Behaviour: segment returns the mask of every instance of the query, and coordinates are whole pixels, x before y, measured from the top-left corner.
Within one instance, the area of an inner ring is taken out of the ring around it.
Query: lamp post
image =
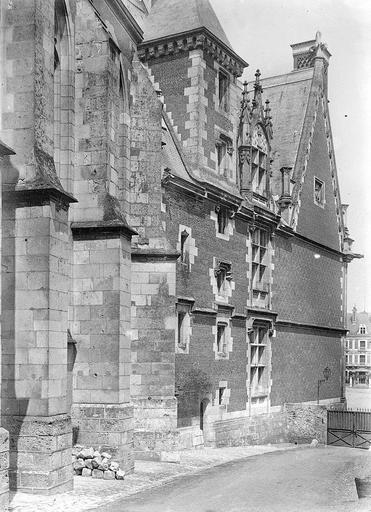
[[[331,369],[328,367],[326,367],[323,371],[323,373],[324,379],[320,379],[318,380],[317,393],[317,404],[319,404],[320,392],[320,387],[322,383],[327,382],[331,375]]]

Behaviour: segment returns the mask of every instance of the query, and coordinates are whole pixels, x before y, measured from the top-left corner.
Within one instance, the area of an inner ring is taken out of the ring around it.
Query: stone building
[[[252,84],[238,81],[247,63],[234,52],[208,0],[18,0],[0,3],[1,138],[15,153],[2,161],[1,314],[1,425],[10,432],[10,485],[19,490],[50,493],[72,488],[71,442],[109,449],[127,472],[133,469],[134,455],[155,457],[162,449],[268,441],[316,435],[317,413],[310,409],[324,364],[331,368],[331,378],[322,389],[322,405],[343,398],[341,360],[347,264],[353,257],[344,226],[328,112],[327,77],[330,54],[320,39],[293,45],[294,69],[286,75],[263,79],[258,71]],[[313,417],[311,432],[292,431],[291,409]]]
[[[351,315],[348,313],[348,332],[346,338],[345,356],[346,360],[346,383],[351,386],[359,384],[370,385],[371,381],[371,318],[370,314],[364,311],[359,313],[354,305]]]

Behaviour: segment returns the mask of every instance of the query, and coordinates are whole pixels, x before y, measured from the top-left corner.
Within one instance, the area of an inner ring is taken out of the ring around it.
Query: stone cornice
[[[12,202],[17,208],[25,205],[32,206],[38,206],[47,204],[52,201],[64,208],[68,208],[69,204],[79,202],[72,195],[62,189],[48,185],[36,187],[17,187],[12,190],[5,190],[3,198],[5,202]]]
[[[343,327],[336,327],[320,325],[304,322],[299,322],[290,320],[280,319],[276,319],[276,325],[301,328],[306,329],[313,330],[330,331],[339,333],[345,335],[348,330]]]
[[[138,56],[141,61],[147,61],[157,58],[197,49],[201,49],[205,51],[215,59],[219,64],[233,75],[237,77],[241,76],[244,69],[249,65],[233,51],[204,27],[192,31],[177,34],[161,39],[145,41],[138,46]]]
[[[132,236],[137,234],[137,232],[125,223],[117,221],[85,221],[81,222],[72,222],[71,227],[74,239],[82,239],[97,238],[100,236],[115,236],[115,237],[123,235],[130,239]]]
[[[178,251],[173,250],[169,249],[141,248],[132,248],[131,257],[132,261],[144,261],[148,262],[165,261],[175,261],[179,258],[180,254]]]

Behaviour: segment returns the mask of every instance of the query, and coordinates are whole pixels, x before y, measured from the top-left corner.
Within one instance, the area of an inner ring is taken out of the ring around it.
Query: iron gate
[[[347,411],[329,410],[327,414],[327,445],[345,446],[355,448],[369,449],[371,443],[371,411]]]

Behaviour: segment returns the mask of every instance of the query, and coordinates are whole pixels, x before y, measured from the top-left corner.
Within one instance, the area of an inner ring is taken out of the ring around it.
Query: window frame
[[[176,307],[176,335],[175,333],[176,341],[176,347],[180,353],[188,353],[192,327],[191,322],[192,313],[191,312],[193,303],[189,302],[177,302]]]
[[[217,323],[216,344],[217,351],[217,355],[220,357],[226,357],[228,353],[228,344],[226,329],[228,327],[228,323],[221,321],[218,320]],[[221,330],[221,335],[219,335],[219,334]]]
[[[229,111],[229,97],[230,81],[229,74],[225,71],[219,67],[218,74],[218,108],[222,111],[228,113]]]
[[[323,208],[326,202],[325,199],[325,182],[318,178],[318,177],[314,176],[313,187],[313,193],[314,203],[318,206],[322,207]],[[318,183],[320,186],[319,195],[318,197],[316,186]]]

